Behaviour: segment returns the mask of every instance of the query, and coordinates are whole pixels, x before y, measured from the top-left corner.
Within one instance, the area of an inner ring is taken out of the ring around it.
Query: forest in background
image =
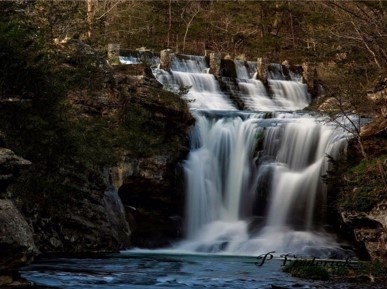
[[[30,0],[1,2],[3,38],[12,37],[12,32],[6,31],[12,21],[30,28],[32,34],[23,36],[30,42],[39,42],[46,52],[54,52],[56,45],[69,39],[79,39],[104,53],[108,43],[119,43],[122,48],[135,49],[143,47],[155,51],[169,48],[178,53],[204,55],[205,51],[224,52],[236,58],[254,60],[258,57],[266,56],[273,62],[289,61],[292,65],[306,61],[322,64],[321,77],[333,91],[342,91],[347,94],[363,95],[379,76],[386,72],[387,62],[387,54],[386,1],[247,1],[243,0],[235,1],[210,0],[204,1],[171,0],[161,1],[93,0],[80,1],[76,0],[59,1]],[[349,79],[351,83],[346,88]]]

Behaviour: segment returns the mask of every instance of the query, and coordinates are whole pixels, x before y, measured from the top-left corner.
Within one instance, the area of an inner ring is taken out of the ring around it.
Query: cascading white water
[[[197,57],[185,57],[181,59],[175,58],[171,73],[160,70],[155,71],[155,75],[165,86],[177,88],[184,86],[192,87],[186,97],[196,119],[196,125],[191,134],[191,151],[184,165],[187,185],[186,198],[186,231],[187,239],[178,245],[181,250],[253,255],[270,251],[300,253],[327,257],[340,251],[336,242],[321,229],[324,221],[326,198],[325,186],[321,179],[328,166],[326,155],[337,158],[344,149],[346,144],[344,134],[330,125],[325,125],[310,115],[285,111],[293,111],[306,107],[310,101],[305,85],[298,81],[288,81],[281,79],[282,71],[273,75],[269,82],[271,96],[260,81],[251,78],[254,74],[251,65],[236,61],[237,89],[231,92],[249,111],[241,112],[237,110],[235,101],[228,98],[229,93],[225,93],[220,90],[220,85],[215,77],[209,74],[203,58]]]
[[[251,169],[253,165],[253,157],[257,136],[263,130],[254,125],[256,119],[252,117],[243,120],[239,117],[225,117],[218,119],[211,119],[199,114],[195,114],[197,122],[194,142],[196,147],[192,151],[186,163],[185,167],[187,178],[187,233],[189,237],[194,236],[204,225],[217,220],[228,222],[235,222],[240,219],[242,203],[247,198],[242,194],[249,191],[249,184],[252,176]]]
[[[218,83],[213,75],[207,73],[204,57],[190,57],[186,56],[181,60],[174,57],[171,67],[171,72],[167,72],[163,70],[158,69],[154,71],[156,78],[167,88],[177,92],[182,89],[189,88],[189,92],[182,97],[189,101],[190,108],[199,109],[224,110],[235,110],[236,108],[232,103],[221,91]]]

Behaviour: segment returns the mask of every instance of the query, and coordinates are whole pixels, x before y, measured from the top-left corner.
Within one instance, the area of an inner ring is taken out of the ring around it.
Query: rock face
[[[87,193],[82,199],[72,198],[67,200],[68,205],[63,208],[57,208],[56,212],[54,203],[52,209],[42,213],[41,208],[28,212],[28,219],[32,224],[34,231],[34,235],[38,248],[43,252],[60,252],[75,253],[98,252],[108,252],[117,251],[126,245],[130,235],[130,229],[126,221],[122,203],[118,196],[117,192],[112,188],[104,192],[99,190],[93,190]]]
[[[344,224],[352,230],[356,241],[363,243],[367,251],[372,259],[386,260],[387,256],[387,201],[385,200],[374,207],[369,213],[357,212],[342,212],[342,217]]]
[[[374,87],[374,88],[369,91],[368,90],[367,96],[368,100],[379,106],[379,114],[385,118],[387,117],[387,77],[380,77]]]
[[[180,223],[184,201],[183,196],[183,177],[179,169],[179,163],[184,159],[188,152],[188,131],[194,120],[189,111],[187,105],[179,96],[163,90],[161,84],[156,81],[148,68],[141,65],[134,66],[124,66],[115,68],[115,77],[119,91],[124,91],[127,106],[126,113],[129,117],[126,124],[137,140],[122,157],[122,161],[113,170],[113,181],[125,206],[126,211],[133,233],[131,237],[132,245],[144,247],[158,247],[168,245],[181,236]]]
[[[0,148],[0,192],[5,192],[9,184],[14,180],[20,169],[27,166],[32,163],[18,156],[12,151],[6,148]]]
[[[126,159],[121,165],[122,173],[120,177],[122,181],[119,192],[123,201],[126,206],[126,210],[133,233],[131,240],[133,246],[148,247],[160,247],[169,245],[174,241],[182,237],[181,221],[183,212],[184,200],[183,195],[184,189],[182,183],[178,183],[178,179],[184,177],[173,167],[177,165],[178,160],[168,155],[162,156],[158,155],[153,157],[140,159]]]
[[[346,179],[344,189],[344,203],[347,202],[347,208],[341,210],[341,215],[344,226],[351,234],[355,240],[365,248],[371,259],[378,259],[384,262],[387,260],[387,200],[386,196],[387,188],[387,160],[386,156],[387,152],[387,126],[385,110],[386,102],[387,78],[381,77],[377,82],[374,88],[368,92],[367,96],[370,107],[374,108],[371,121],[362,127],[360,134],[363,146],[367,154],[368,160],[364,160],[353,140],[349,142],[349,156],[348,160],[353,166],[346,174]]]
[[[0,272],[17,270],[21,266],[26,264],[31,261],[33,257],[37,255],[38,251],[34,243],[32,231],[24,218],[17,209],[11,200],[0,199],[0,222],[1,226],[0,231]]]

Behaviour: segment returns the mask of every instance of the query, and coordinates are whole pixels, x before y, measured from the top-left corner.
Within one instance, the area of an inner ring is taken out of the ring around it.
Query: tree
[[[386,11],[387,5],[385,1],[336,1],[331,1],[319,2],[318,4],[329,8],[330,13],[335,17],[336,23],[326,28],[329,34],[336,39],[337,43],[348,51],[355,49],[362,48],[364,54],[370,58],[381,72],[386,70],[387,64],[387,29],[386,24],[387,16]]]
[[[198,14],[201,10],[200,2],[194,1],[188,1],[186,5],[183,9],[181,14],[181,18],[184,22],[186,26],[184,35],[183,40],[183,46],[182,51],[185,52],[186,40],[188,32],[193,20]]]

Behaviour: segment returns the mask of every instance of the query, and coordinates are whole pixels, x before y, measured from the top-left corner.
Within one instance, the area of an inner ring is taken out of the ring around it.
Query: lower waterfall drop
[[[336,242],[321,229],[324,222],[326,198],[325,186],[321,178],[328,166],[326,155],[338,157],[345,147],[345,138],[336,133],[332,127],[320,125],[310,116],[278,114],[275,118],[267,118],[266,113],[243,115],[228,112],[222,117],[211,117],[195,112],[197,124],[192,135],[192,149],[185,166],[187,182],[186,225],[187,241],[180,244],[178,248],[190,251],[245,255],[255,255],[271,251],[326,257],[331,257],[342,253]],[[260,211],[256,209],[258,203]]]

